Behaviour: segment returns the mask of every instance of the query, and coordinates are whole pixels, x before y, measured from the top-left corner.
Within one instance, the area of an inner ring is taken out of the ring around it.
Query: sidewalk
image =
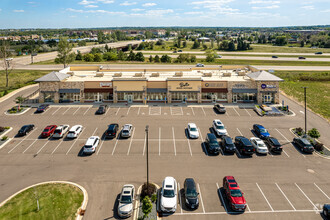
[[[32,85],[26,86],[19,89],[17,89],[4,96],[0,98],[0,103],[1,103],[14,96],[18,93],[27,89],[29,89],[35,87],[37,88],[35,89],[37,89],[39,85],[38,84],[34,84]]]

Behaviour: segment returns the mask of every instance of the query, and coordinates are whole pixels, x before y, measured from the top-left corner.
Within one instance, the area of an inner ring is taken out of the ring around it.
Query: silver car
[[[67,133],[69,129],[69,125],[61,125],[59,126],[55,129],[53,136],[51,137],[53,138],[61,138]]]
[[[83,151],[84,154],[93,154],[95,152],[98,145],[100,141],[100,138],[97,136],[92,136],[90,137],[89,137],[84,146]]]
[[[135,188],[134,186],[130,184],[127,184],[123,186],[122,191],[120,195],[118,207],[118,215],[122,218],[130,217],[132,215],[133,209],[133,205]]]
[[[133,125],[131,124],[125,124],[122,129],[121,133],[121,137],[126,138],[127,138],[131,137],[133,128]]]

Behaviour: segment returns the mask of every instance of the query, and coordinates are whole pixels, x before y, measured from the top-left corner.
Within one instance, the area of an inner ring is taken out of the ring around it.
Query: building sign
[[[101,82],[100,85],[100,87],[104,88],[108,88],[112,87],[112,82],[110,82],[104,83],[106,82]]]
[[[235,84],[234,83],[233,88],[246,88],[246,85],[244,84]]]
[[[179,89],[192,89],[192,88],[188,82],[183,83],[185,82],[180,82],[179,85],[180,86],[176,88]]]
[[[204,88],[227,88],[227,83],[225,82],[208,82],[204,83]]]
[[[201,83],[201,81],[190,81],[186,80],[188,81],[167,81],[168,92],[169,91],[200,91]]]
[[[271,85],[261,84],[261,88],[263,89],[270,88],[276,88],[276,85]]]

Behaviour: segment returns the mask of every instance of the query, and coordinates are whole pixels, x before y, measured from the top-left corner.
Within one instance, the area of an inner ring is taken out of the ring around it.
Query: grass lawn
[[[7,90],[8,93],[16,89],[23,87],[27,85],[34,84],[34,80],[39,78],[44,75],[52,71],[30,70],[14,70],[10,73],[9,78],[9,88],[6,89],[6,79],[5,73],[4,71],[0,71],[0,97],[2,96],[5,90]]]
[[[330,103],[330,72],[324,72],[322,71],[318,72],[284,71],[275,71],[274,74],[284,79],[285,81],[280,83],[280,88],[283,92],[297,100],[302,103],[304,102],[304,91],[302,87],[307,86],[307,107],[329,120],[330,118],[330,113],[329,109]]]
[[[4,206],[0,208],[0,219],[4,219],[8,220],[13,219],[18,219],[22,220],[29,219],[37,220],[52,219],[75,219],[75,215],[78,209],[81,205],[83,200],[83,194],[80,189],[74,186],[67,184],[47,184],[41,185],[35,188],[31,188],[21,193],[7,202]],[[36,193],[39,198],[39,205],[40,209],[38,212],[37,206]]]

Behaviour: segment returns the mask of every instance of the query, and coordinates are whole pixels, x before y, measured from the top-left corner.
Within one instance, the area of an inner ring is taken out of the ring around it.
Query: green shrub
[[[304,130],[300,127],[296,128],[295,130],[298,136],[301,136],[304,132]]]
[[[325,146],[321,143],[318,143],[318,142],[314,145],[314,149],[317,151],[323,151],[324,147]]]
[[[144,218],[148,216],[151,212],[152,210],[152,206],[153,206],[149,197],[150,196],[145,196],[145,197],[142,202],[142,211],[144,214]]]
[[[8,138],[8,136],[3,136],[1,139],[1,141],[6,141]]]
[[[316,128],[312,128],[312,129],[308,131],[308,135],[313,138],[319,138],[321,136],[319,132]]]
[[[151,200],[154,204],[157,199],[157,194],[153,194],[151,197]]]
[[[7,126],[5,127],[3,128],[5,129],[9,129],[11,128]]]

